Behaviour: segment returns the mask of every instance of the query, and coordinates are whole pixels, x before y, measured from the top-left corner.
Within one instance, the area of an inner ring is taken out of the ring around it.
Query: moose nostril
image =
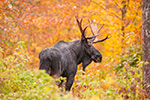
[[[100,61],[102,61],[102,56],[99,56]]]
[[[102,62],[102,56],[100,55],[94,55],[92,56],[91,57],[94,62]]]
[[[98,62],[101,62],[102,60],[102,56],[100,55],[96,55],[96,58]]]

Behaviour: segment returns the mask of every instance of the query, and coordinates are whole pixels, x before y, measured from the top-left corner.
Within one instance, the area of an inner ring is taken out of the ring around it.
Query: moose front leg
[[[71,88],[73,84],[75,75],[73,74],[69,75],[67,78],[66,87],[66,91],[70,91]]]

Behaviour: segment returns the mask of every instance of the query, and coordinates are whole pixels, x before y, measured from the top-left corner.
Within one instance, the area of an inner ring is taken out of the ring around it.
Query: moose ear
[[[83,36],[81,36],[81,40],[83,41],[87,41],[87,39]]]
[[[89,44],[87,45],[92,45],[93,43],[93,38],[88,39],[88,38],[81,37],[81,41],[84,43]]]
[[[92,62],[92,59],[88,56],[86,56],[82,63],[83,69],[84,72],[86,67],[87,66]]]

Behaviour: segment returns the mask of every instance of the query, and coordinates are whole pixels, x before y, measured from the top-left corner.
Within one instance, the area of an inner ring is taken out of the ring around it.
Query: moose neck
[[[83,47],[81,43],[81,40],[76,40],[78,41],[73,41],[71,44],[71,50],[73,54],[72,54],[74,57],[77,64],[80,64],[83,60],[84,55],[84,51]]]

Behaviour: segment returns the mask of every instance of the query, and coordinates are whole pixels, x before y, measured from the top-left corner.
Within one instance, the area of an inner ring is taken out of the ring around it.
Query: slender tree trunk
[[[123,56],[125,52],[125,44],[124,40],[125,36],[125,28],[126,24],[124,23],[126,23],[126,19],[125,19],[127,11],[127,7],[128,7],[129,0],[122,0],[122,4],[121,13],[122,13],[121,18],[122,24],[121,28],[122,34],[121,32],[123,39],[122,37],[121,43],[122,41],[122,46]]]
[[[126,0],[123,0],[122,3],[123,8],[121,9],[122,13],[122,19],[121,17],[122,23],[122,30],[121,28],[122,32],[122,35],[124,38],[125,34],[124,32],[125,28],[125,17],[127,10]],[[123,40],[122,39],[122,41],[123,41]]]
[[[149,90],[150,90],[150,0],[143,0],[143,9],[142,18],[143,20],[142,29],[143,45],[143,61],[145,62],[149,62],[148,64],[143,64],[143,88],[147,91],[145,92],[150,93]]]

